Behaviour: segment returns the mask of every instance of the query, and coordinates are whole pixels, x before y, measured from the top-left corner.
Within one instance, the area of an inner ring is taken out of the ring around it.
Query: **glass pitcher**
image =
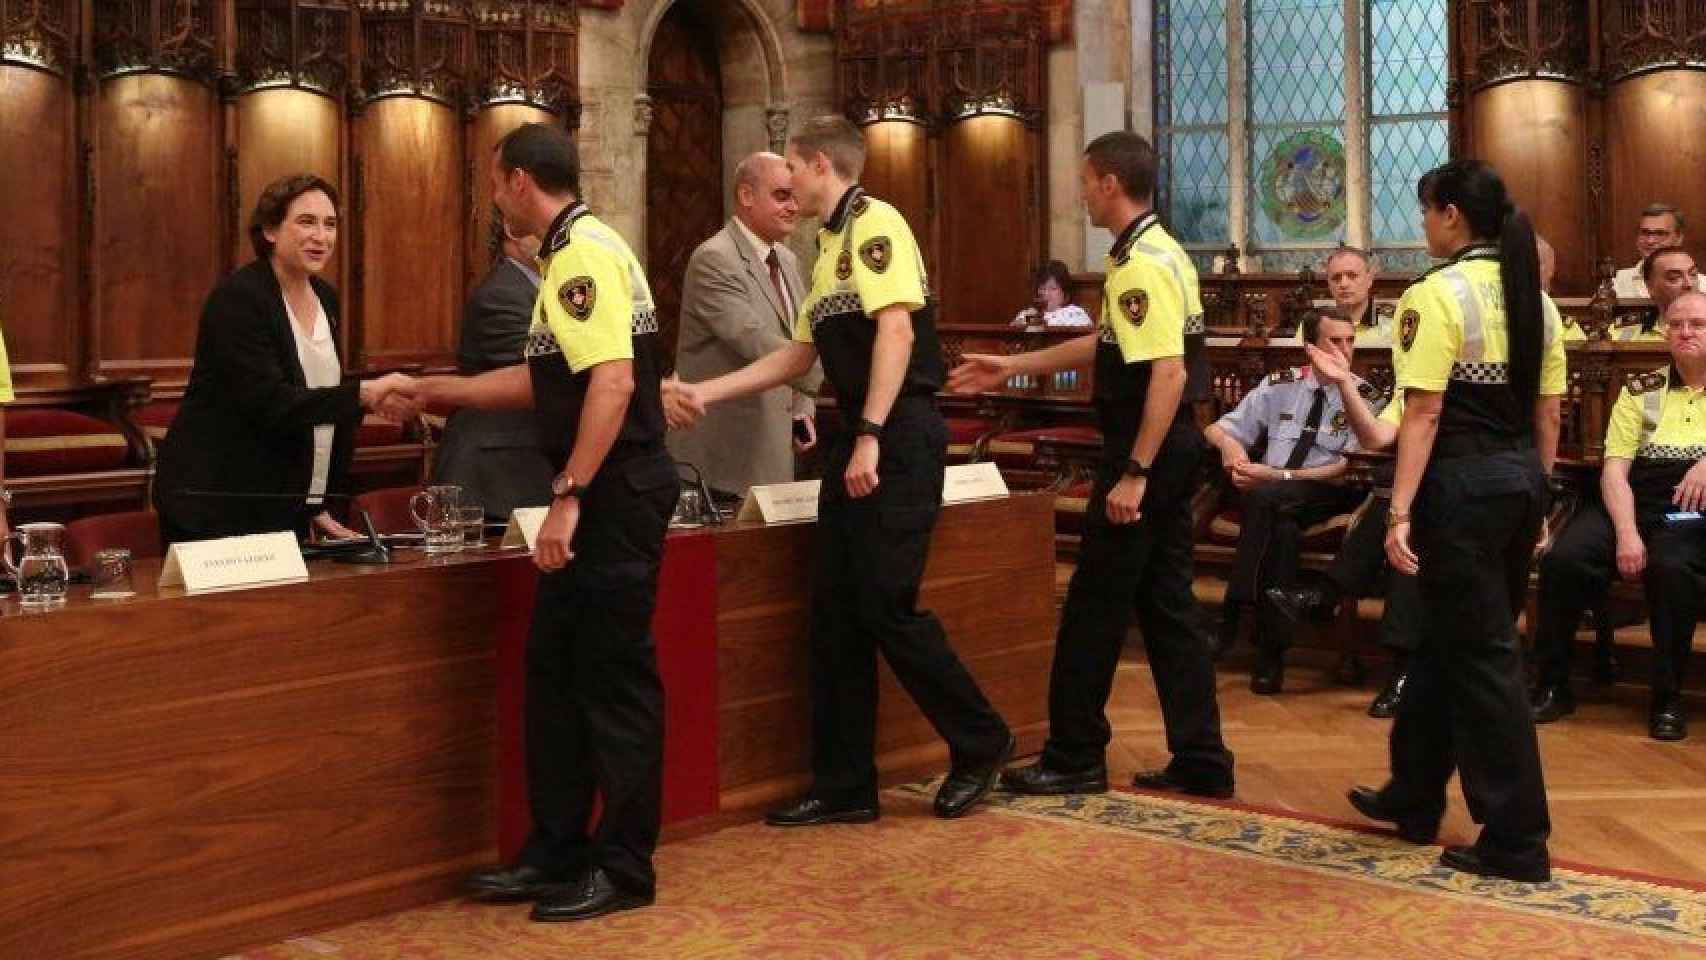
[[[464,537],[460,512],[461,487],[453,485],[434,485],[426,488],[411,499],[410,508],[415,521],[423,532],[425,552],[431,554],[456,552],[462,548]]]
[[[69,572],[63,551],[65,527],[57,523],[30,523],[21,525],[5,540],[5,547],[17,547],[0,553],[0,565],[17,580],[21,605],[28,609],[43,609],[63,605],[66,599]]]

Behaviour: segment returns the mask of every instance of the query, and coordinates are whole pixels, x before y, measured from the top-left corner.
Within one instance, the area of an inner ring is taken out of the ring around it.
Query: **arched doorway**
[[[679,0],[666,12],[653,37],[646,89],[652,103],[652,118],[647,147],[646,186],[646,231],[648,275],[657,306],[668,365],[673,367],[683,281],[688,261],[695,248],[723,226],[723,98],[715,26],[699,0]]]

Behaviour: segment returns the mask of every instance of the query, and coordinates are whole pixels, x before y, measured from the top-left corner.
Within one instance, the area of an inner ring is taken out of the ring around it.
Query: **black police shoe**
[[[768,825],[780,827],[795,827],[834,824],[870,823],[877,820],[881,814],[876,803],[834,804],[809,796],[789,806],[771,811],[764,818]]]
[[[1652,739],[1660,741],[1680,741],[1687,737],[1686,720],[1680,696],[1673,695],[1655,702],[1650,718],[1649,733]]]
[[[1133,786],[1142,789],[1179,793],[1195,796],[1219,799],[1231,798],[1234,794],[1234,787],[1231,782],[1215,783],[1186,781],[1165,769],[1138,772],[1134,777]]]
[[[532,866],[523,864],[514,866],[498,866],[477,871],[465,879],[464,886],[469,896],[477,900],[489,902],[516,902],[532,900],[557,891],[569,878],[551,873]]]
[[[565,922],[589,919],[617,912],[652,905],[655,900],[655,893],[638,893],[625,890],[618,886],[602,868],[595,868],[586,875],[582,882],[536,903],[529,918],[537,922]]]
[[[988,763],[959,770],[951,770],[934,798],[934,811],[937,816],[946,819],[954,819],[966,814],[989,793],[996,783],[1016,748],[1016,739],[1010,735],[1000,753]]]
[[[1358,812],[1368,819],[1394,824],[1399,837],[1408,842],[1420,845],[1430,845],[1435,841],[1444,810],[1424,811],[1401,808],[1389,801],[1381,790],[1364,786],[1353,786],[1347,793],[1347,799]]]
[[[1404,670],[1394,670],[1387,683],[1370,705],[1367,712],[1368,716],[1379,719],[1389,719],[1395,717],[1402,703],[1404,694],[1409,684],[1409,673]]]
[[[1008,792],[1029,795],[1058,795],[1104,793],[1108,790],[1108,780],[1105,765],[1100,764],[1078,771],[1060,771],[1049,767],[1040,760],[1028,766],[1005,770],[1000,777],[1000,786]]]
[[[1550,881],[1549,863],[1544,857],[1535,863],[1517,864],[1491,860],[1474,846],[1448,846],[1443,851],[1439,861],[1441,865],[1456,870],[1477,875],[1531,883],[1541,883]]]
[[[1338,598],[1326,587],[1303,586],[1290,588],[1274,587],[1266,589],[1265,595],[1271,607],[1293,624],[1324,623],[1331,620],[1338,605]]]
[[[1549,723],[1576,712],[1576,703],[1569,687],[1560,685],[1550,685],[1538,688],[1530,698],[1532,721],[1537,724]]]
[[[1280,693],[1283,687],[1284,664],[1282,651],[1265,646],[1259,651],[1257,660],[1252,670],[1250,685],[1252,693],[1271,696]]]

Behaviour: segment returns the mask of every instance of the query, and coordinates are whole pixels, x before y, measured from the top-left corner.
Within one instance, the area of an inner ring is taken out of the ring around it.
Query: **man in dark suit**
[[[532,411],[461,409],[451,414],[435,456],[433,483],[462,486],[464,503],[483,505],[487,518],[505,520],[516,507],[549,505],[552,470],[541,449]],[[541,278],[536,268],[539,243],[535,237],[516,239],[509,234],[500,214],[494,212],[491,244],[496,260],[465,306],[458,356],[459,372],[466,377],[524,362],[523,353]]]

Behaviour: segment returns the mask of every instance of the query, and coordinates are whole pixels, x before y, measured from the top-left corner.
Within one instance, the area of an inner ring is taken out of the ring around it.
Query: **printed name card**
[[[292,532],[269,533],[172,544],[168,551],[159,581],[159,586],[181,586],[191,591],[291,580],[307,579],[308,574],[300,548]]]
[[[538,534],[549,511],[548,507],[537,506],[514,508],[499,547],[524,547],[530,551],[534,549]]]
[[[808,480],[787,483],[756,485],[750,488],[737,517],[741,520],[760,520],[767,524],[816,521],[821,480]]]
[[[991,462],[980,462],[946,467],[944,481],[943,504],[951,504],[979,500],[1000,498],[1008,495],[1009,491],[995,463]]]

